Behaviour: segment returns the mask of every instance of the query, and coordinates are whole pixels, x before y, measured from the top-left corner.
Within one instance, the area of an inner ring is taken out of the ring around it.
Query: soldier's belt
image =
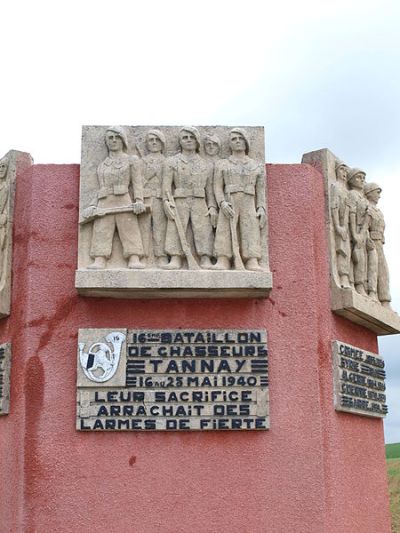
[[[174,192],[174,198],[196,197],[201,198],[205,198],[205,190],[202,188],[195,188],[195,187],[190,189],[182,188],[176,188]]]
[[[162,193],[161,188],[154,189],[146,188],[145,188],[143,192],[143,195],[145,198],[154,197],[161,199],[162,197]]]
[[[370,235],[371,239],[376,240],[383,240],[383,232],[379,231],[370,231]]]
[[[127,193],[128,191],[128,186],[126,185],[115,185],[112,187],[103,187],[99,189],[98,194],[98,199],[101,199],[113,194],[116,195],[122,195]]]
[[[225,188],[225,193],[231,193],[242,192],[250,195],[255,196],[255,189],[254,185],[245,186],[233,185],[226,185]]]

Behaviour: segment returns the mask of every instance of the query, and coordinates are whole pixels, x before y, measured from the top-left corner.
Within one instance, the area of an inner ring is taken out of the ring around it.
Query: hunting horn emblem
[[[85,343],[79,343],[79,355],[80,361],[84,374],[89,380],[100,383],[106,382],[113,377],[117,370],[120,358],[122,345],[126,338],[125,334],[118,332],[113,332],[104,337],[107,344],[103,342],[96,342],[91,345],[88,352],[84,352]]]

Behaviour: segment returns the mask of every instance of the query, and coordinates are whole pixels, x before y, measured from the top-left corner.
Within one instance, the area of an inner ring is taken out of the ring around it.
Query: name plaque
[[[383,358],[378,354],[372,353],[339,341],[333,341],[334,388],[334,402],[336,410],[366,416],[384,418],[388,411],[386,403],[385,366]]]
[[[169,330],[80,329],[78,343],[77,402],[77,430],[126,430],[267,430],[269,425],[268,366],[267,335],[265,330]]]
[[[11,343],[0,344],[0,415],[5,415],[9,413],[10,389],[10,380],[11,358]]]

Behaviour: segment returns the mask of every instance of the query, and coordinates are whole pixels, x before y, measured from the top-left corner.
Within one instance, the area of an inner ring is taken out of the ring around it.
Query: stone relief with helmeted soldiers
[[[366,173],[358,168],[351,168],[341,161],[337,159],[335,164],[336,182],[331,184],[330,197],[330,214],[334,240],[334,272],[339,285],[343,289],[353,290],[386,308],[390,308],[389,272],[383,248],[385,225],[383,214],[377,206],[382,190],[378,184],[366,182]]]
[[[87,143],[83,147],[81,173],[80,251],[79,268],[94,270],[128,269],[203,270],[269,271],[268,261],[265,189],[266,185],[263,129],[255,127],[245,128],[211,127],[114,127],[86,127]]]

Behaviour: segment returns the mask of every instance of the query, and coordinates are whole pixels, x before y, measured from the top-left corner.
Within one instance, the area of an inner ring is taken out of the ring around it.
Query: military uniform
[[[213,240],[212,229],[210,218],[207,214],[209,207],[216,207],[212,186],[212,176],[209,167],[204,159],[197,154],[189,157],[183,154],[178,154],[167,159],[166,161],[163,179],[163,199],[168,201],[168,193],[173,196],[179,218],[185,232],[190,220],[193,233],[195,248],[198,255],[212,256]],[[165,244],[165,250],[168,255],[175,256],[184,256],[175,222],[168,220]]]
[[[376,207],[370,204],[369,211],[370,222],[369,223],[369,237],[373,244],[373,249],[368,252],[368,290],[376,293],[380,302],[390,302],[391,298],[389,286],[389,273],[387,264],[383,249],[385,222],[382,212]]]
[[[265,210],[265,175],[264,166],[247,156],[240,160],[230,156],[229,158],[218,161],[215,166],[214,179],[215,198],[219,207],[223,201],[230,202],[234,211],[234,221],[239,230],[238,237],[242,259],[247,261],[252,258],[261,259],[260,228],[256,210],[261,207]],[[233,254],[229,218],[220,210],[218,219],[215,242],[215,255],[231,258]]]
[[[154,253],[154,257],[161,257],[166,256],[164,247],[167,224],[167,219],[163,209],[162,190],[162,177],[163,167],[165,160],[165,156],[155,156],[151,153],[143,158],[144,171],[143,190],[143,195],[145,204],[151,205],[151,212],[143,213],[140,218],[140,225],[142,232],[142,238],[146,256],[149,255],[150,242],[153,241]]]
[[[346,229],[347,234],[344,240],[334,227],[335,237],[336,264],[339,276],[346,276],[350,277],[351,269],[351,248],[349,228],[349,220],[350,208],[349,191],[343,187],[333,184],[331,188],[331,195],[330,202],[332,211],[336,209],[338,210],[338,220],[341,227]]]
[[[107,157],[98,167],[98,179],[100,187],[97,194],[98,200],[97,207],[104,208],[126,207],[132,204],[132,199],[128,189],[132,184],[134,201],[143,201],[142,175],[140,158],[123,154],[116,158]],[[90,254],[92,258],[99,257],[110,258],[112,251],[112,245],[114,233],[117,229],[123,250],[123,255],[126,259],[132,255],[143,256],[144,252],[137,216],[132,213],[108,214],[98,218],[94,222]]]
[[[357,244],[353,236],[352,248],[353,270],[355,285],[363,285],[366,289],[367,279],[367,220],[366,220],[369,203],[365,196],[357,190],[354,189],[349,191],[350,216],[355,216],[356,231],[360,238],[360,243]]]
[[[6,234],[8,214],[8,209],[9,185],[5,180],[0,183],[0,251],[4,249],[6,240]]]

